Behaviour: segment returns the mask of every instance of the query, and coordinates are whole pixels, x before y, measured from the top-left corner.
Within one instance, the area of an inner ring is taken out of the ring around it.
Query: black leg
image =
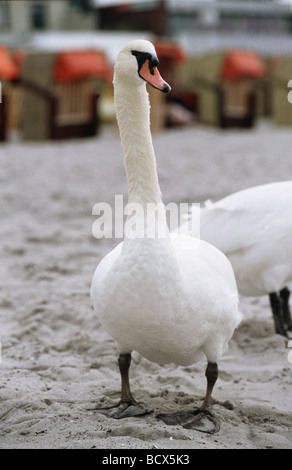
[[[277,293],[270,293],[269,295],[270,303],[273,315],[275,325],[275,329],[276,333],[281,335],[283,336],[287,336],[286,330],[284,324],[282,313],[282,300],[280,296],[279,297]]]
[[[196,410],[193,412],[179,412],[172,414],[161,414],[156,416],[167,424],[172,425],[178,425],[178,424],[187,429],[193,429],[207,433],[214,433],[219,431],[220,427],[219,421],[210,413],[209,408],[211,399],[211,395],[218,376],[218,368],[217,363],[212,363],[208,362],[205,374],[207,379],[207,389],[204,401],[201,408]]]
[[[134,399],[131,393],[130,389],[129,376],[129,372],[131,361],[131,354],[120,354],[118,360],[119,367],[121,378],[121,402],[134,403]]]
[[[210,363],[210,361],[207,365],[206,372],[205,370],[205,375],[207,379],[207,389],[205,398],[202,407],[203,410],[209,410],[211,396],[213,389],[218,377],[218,368],[217,363]]]
[[[291,314],[289,306],[289,301],[290,293],[289,289],[286,287],[280,291],[280,296],[282,300],[283,322],[284,321],[285,326],[288,331],[292,331],[292,323]]]
[[[117,405],[110,407],[102,409],[97,409],[91,410],[96,412],[112,418],[118,419],[130,417],[139,416],[151,413],[153,411],[151,408],[142,406],[135,401],[131,393],[129,379],[129,371],[131,360],[131,354],[127,353],[128,354],[120,354],[118,361],[121,378],[121,400]]]

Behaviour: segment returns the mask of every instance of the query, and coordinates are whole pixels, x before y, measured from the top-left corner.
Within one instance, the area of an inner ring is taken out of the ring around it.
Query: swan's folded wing
[[[282,182],[280,183],[273,183],[241,191],[233,194],[215,203],[208,202],[205,208],[201,209],[200,218],[200,228],[201,238],[211,243],[228,255],[239,251],[246,250],[256,244],[279,240],[279,242],[290,235],[292,236],[292,217],[289,217],[289,213],[292,214],[292,182]]]
[[[250,211],[226,209],[218,207],[203,209],[201,213],[200,226],[200,235],[202,239],[207,241],[215,246],[227,255],[239,251],[244,250],[261,241],[259,235],[259,230],[265,234],[269,229],[269,221],[264,214],[259,215]]]

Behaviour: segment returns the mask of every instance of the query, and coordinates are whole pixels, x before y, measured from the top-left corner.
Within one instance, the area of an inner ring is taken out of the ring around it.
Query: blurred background
[[[1,0],[0,5],[0,69],[1,91],[0,118],[0,140],[4,141],[16,135],[19,139],[28,140],[62,139],[98,135],[101,123],[115,123],[112,82],[113,67],[117,53],[128,41],[138,38],[150,39],[155,44],[160,61],[160,73],[172,86],[172,93],[166,97],[150,89],[152,133],[168,127],[202,123],[224,129],[237,127],[252,128],[258,119],[264,118],[277,126],[292,126],[292,105],[288,102],[289,82],[292,78],[292,2],[283,0],[228,0],[26,0]]]

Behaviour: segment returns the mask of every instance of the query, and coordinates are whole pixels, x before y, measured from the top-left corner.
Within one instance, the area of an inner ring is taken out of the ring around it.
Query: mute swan
[[[207,381],[206,395],[201,409],[191,413],[177,413],[173,415],[159,415],[160,419],[169,424],[181,424],[187,428],[198,429],[205,432],[215,432],[218,428],[218,420],[208,411],[212,391],[218,375],[217,363],[241,318],[238,308],[238,293],[232,268],[225,255],[211,245],[191,237],[186,237],[189,243],[187,248],[180,245],[183,237],[170,236],[167,228],[165,210],[161,197],[150,130],[149,109],[149,99],[145,82],[166,93],[171,89],[162,79],[157,69],[158,61],[154,46],[148,41],[140,40],[129,43],[117,56],[114,74],[114,95],[117,118],[125,160],[129,190],[129,203],[139,204],[143,211],[139,226],[141,231],[125,233],[125,240],[101,260],[92,279],[91,296],[93,305],[105,330],[116,340],[119,348],[119,366],[121,377],[121,401],[115,406],[97,411],[110,417],[121,418],[149,413],[151,409],[135,402],[131,393],[128,375],[132,351],[136,350],[147,359],[161,364],[174,363],[181,365],[192,364],[205,355],[207,359],[206,377]],[[158,220],[157,227],[166,231],[164,237],[149,236],[154,223],[150,216],[149,224],[144,229],[144,216],[149,208],[149,203],[154,203]]]
[[[269,295],[272,310],[274,319],[276,332],[288,337],[288,331],[292,331],[292,325],[288,302],[290,293],[288,286],[292,279],[292,181],[271,183],[246,189],[232,194],[214,203],[208,202],[200,211],[200,234],[202,239],[212,244],[225,253],[232,264],[237,282],[239,293],[245,296],[258,296]],[[179,228],[179,233],[186,233],[187,223]]]

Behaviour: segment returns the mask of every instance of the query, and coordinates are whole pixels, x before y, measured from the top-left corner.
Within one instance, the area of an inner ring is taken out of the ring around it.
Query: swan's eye
[[[159,63],[159,61],[157,57],[152,57],[150,61],[150,62],[153,67],[157,67]]]
[[[133,55],[136,57],[138,65],[138,71],[139,73],[141,69],[146,60],[149,60],[149,70],[152,76],[154,73],[153,67],[155,67],[158,65],[159,61],[157,57],[153,57],[150,53],[137,51],[133,50],[132,52],[132,56]]]

